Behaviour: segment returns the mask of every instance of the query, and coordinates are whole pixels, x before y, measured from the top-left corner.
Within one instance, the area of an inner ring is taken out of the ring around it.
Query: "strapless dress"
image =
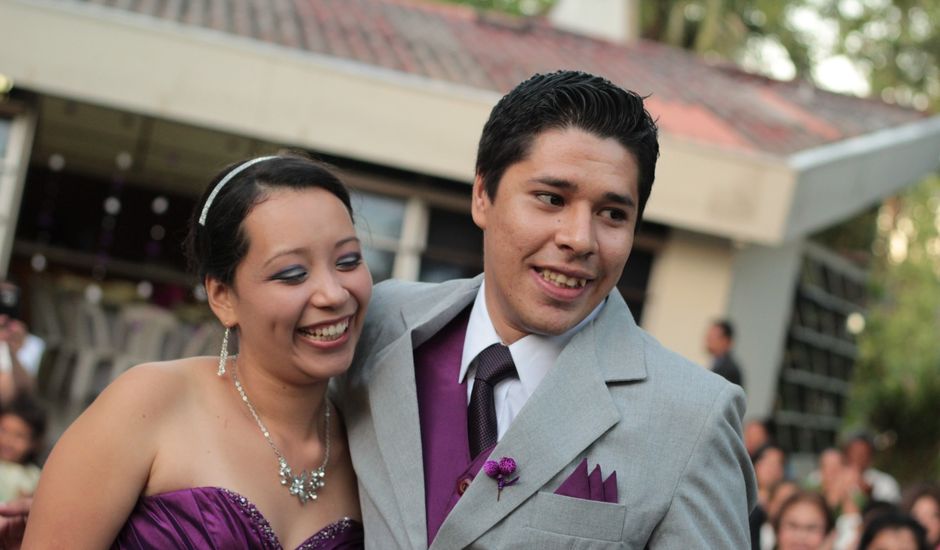
[[[233,491],[216,487],[198,487],[141,497],[113,544],[111,549],[249,549],[282,550],[281,544],[267,520],[247,498]],[[304,541],[296,550],[357,550],[363,548],[363,526],[357,521],[346,517],[323,528]]]

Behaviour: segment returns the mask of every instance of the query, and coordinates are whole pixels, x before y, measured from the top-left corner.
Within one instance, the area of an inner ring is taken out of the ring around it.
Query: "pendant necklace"
[[[316,501],[318,497],[318,491],[324,487],[326,471],[330,456],[330,409],[329,402],[325,399],[324,405],[325,441],[325,450],[323,463],[319,467],[308,473],[305,469],[298,475],[294,475],[284,456],[274,442],[238,379],[237,370],[237,355],[233,362],[232,375],[236,389],[256,422],[268,444],[277,456],[279,466],[280,484],[288,489],[290,494],[297,497],[302,505],[309,501]]]

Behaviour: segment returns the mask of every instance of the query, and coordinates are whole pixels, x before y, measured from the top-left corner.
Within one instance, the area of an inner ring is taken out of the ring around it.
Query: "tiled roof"
[[[545,19],[518,19],[481,16],[471,8],[422,0],[77,0],[216,31],[434,79],[502,93],[532,74],[560,69],[580,69],[601,75],[649,97],[648,105],[664,132],[729,147],[785,155],[921,119],[925,114],[876,101],[825,92],[803,83],[774,81],[721,65],[715,66],[687,52],[652,42],[638,41],[625,47],[555,29]]]

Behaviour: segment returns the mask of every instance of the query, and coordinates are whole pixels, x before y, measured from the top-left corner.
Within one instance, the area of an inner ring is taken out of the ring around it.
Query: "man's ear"
[[[485,230],[486,226],[487,213],[492,203],[484,185],[482,176],[477,174],[474,180],[472,192],[472,206],[471,210],[473,221],[480,229]]]
[[[206,276],[204,283],[210,308],[223,325],[228,328],[236,326],[238,322],[235,305],[237,300],[234,290],[230,285],[225,284],[211,276]]]

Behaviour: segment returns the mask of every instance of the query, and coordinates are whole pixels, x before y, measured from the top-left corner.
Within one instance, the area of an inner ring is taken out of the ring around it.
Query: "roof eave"
[[[786,162],[797,177],[797,186],[782,239],[787,240],[810,234],[844,220],[887,197],[918,181],[937,168],[940,161],[940,115],[923,120],[830,144],[793,155]]]

